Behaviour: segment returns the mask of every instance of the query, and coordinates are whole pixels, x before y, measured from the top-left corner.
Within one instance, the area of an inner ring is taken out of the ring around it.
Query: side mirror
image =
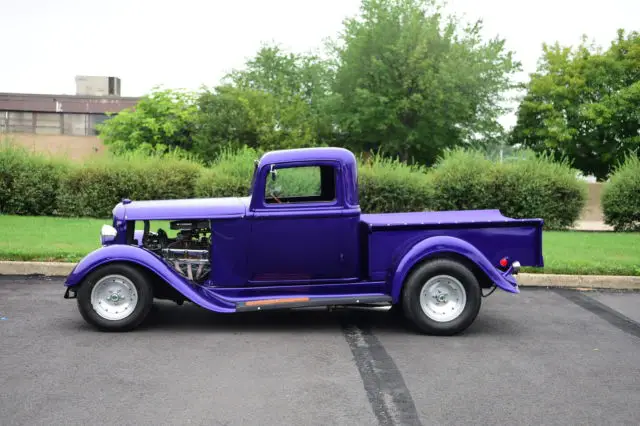
[[[272,180],[273,181],[277,180],[276,179],[277,174],[277,170],[276,170],[274,165],[272,164],[270,168],[270,172]]]

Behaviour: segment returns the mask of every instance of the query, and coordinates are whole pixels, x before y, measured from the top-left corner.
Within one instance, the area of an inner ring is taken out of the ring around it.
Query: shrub
[[[261,157],[261,152],[246,148],[223,151],[209,169],[180,152],[132,153],[102,157],[79,164],[46,158],[18,148],[0,149],[0,212],[13,214],[81,216],[106,218],[111,216],[112,208],[125,197],[134,200],[243,196],[249,195],[255,160]],[[528,154],[503,163],[492,162],[479,152],[456,150],[446,152],[431,169],[407,165],[395,159],[378,156],[357,161],[360,204],[363,211],[375,213],[410,211],[471,209],[498,209],[507,216],[516,218],[543,217],[547,229],[561,229],[571,226],[579,216],[586,200],[586,183],[579,180],[575,171],[566,162],[554,162],[547,157]],[[634,156],[617,170],[602,199],[607,222],[621,229],[638,222],[639,160]],[[298,184],[301,191],[313,182],[304,173],[292,177]]]
[[[383,158],[377,155],[367,160],[360,160],[358,173],[360,204],[364,212],[387,212],[417,210],[426,210],[430,202],[428,179],[424,168],[408,166],[394,159]],[[249,194],[254,167],[254,160],[259,158],[263,153],[250,148],[244,148],[240,150],[227,150],[221,154],[210,168],[203,171],[196,184],[196,193],[198,197],[216,197],[245,196]],[[288,196],[298,193],[307,193],[311,190],[309,186],[314,184],[315,180],[305,169],[295,173],[281,173],[280,179],[296,179],[297,186],[293,187],[290,181],[286,184]]]
[[[195,183],[201,173],[201,167],[198,163],[171,155],[155,156],[148,156],[137,153],[131,153],[122,155],[115,155],[88,161],[81,165],[75,165],[61,181],[57,202],[59,214],[65,216],[110,217],[114,206],[124,198],[135,200],[168,199],[191,198],[195,196]]]
[[[459,149],[445,153],[430,171],[433,188],[433,207],[437,210],[476,209],[498,209],[506,216],[516,218],[544,218],[546,229],[564,229],[571,226],[579,217],[586,202],[587,192],[586,183],[577,179],[577,172],[565,162],[555,162],[545,155],[536,156],[528,152],[518,158],[501,163],[489,161],[482,153],[474,151],[464,151]]]
[[[433,199],[432,206],[434,210],[458,210],[495,208],[491,192],[492,188],[491,183],[493,163],[480,152],[456,149],[443,154],[429,171],[430,179],[433,191]]]
[[[587,183],[577,178],[577,170],[573,169],[566,161],[553,161],[550,157],[543,155],[535,155],[529,152],[521,158],[501,164],[497,163],[494,169],[492,191],[495,208],[499,208],[504,215],[515,218],[543,218],[545,222],[545,228],[552,230],[570,229],[579,218],[587,200]]]
[[[261,157],[262,153],[246,146],[238,150],[227,149],[223,151],[210,168],[204,170],[196,184],[196,194],[200,197],[225,197],[238,196],[243,197],[249,195],[254,168],[254,161]],[[314,190],[310,188],[316,180],[306,169],[284,172],[279,175],[280,184],[287,189],[287,196],[292,196],[306,194]]]
[[[262,153],[249,147],[245,147],[239,150],[234,150],[226,149],[220,154],[210,168],[203,170],[195,184],[195,192],[197,197],[218,197],[247,196],[250,190],[252,177],[254,169],[254,161],[260,157]]]
[[[432,192],[428,177],[424,168],[417,166],[409,166],[396,159],[386,158],[376,155],[367,160],[359,159],[358,177],[360,205],[363,212],[370,213],[378,213],[408,211],[423,211],[429,209],[432,201]]]
[[[640,158],[635,154],[626,156],[624,161],[615,168],[608,182],[604,185],[601,197],[601,201],[604,217],[604,222],[609,225],[614,227],[615,231],[640,231]]]
[[[0,213],[22,215],[53,215],[56,211],[56,197],[61,177],[68,171],[68,163],[60,159],[46,157],[40,154],[34,154],[21,147],[13,146],[4,142],[0,149]]]

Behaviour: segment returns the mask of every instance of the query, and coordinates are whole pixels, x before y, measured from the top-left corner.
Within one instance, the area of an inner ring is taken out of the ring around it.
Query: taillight
[[[504,257],[499,260],[499,267],[502,271],[506,271],[510,269],[511,269],[511,273],[516,274],[518,274],[520,270],[521,266],[519,262],[517,261],[511,262],[509,258],[510,257]]]

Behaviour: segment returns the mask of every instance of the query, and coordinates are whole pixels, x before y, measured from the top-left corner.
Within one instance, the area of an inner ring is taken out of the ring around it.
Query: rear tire
[[[103,331],[130,331],[140,325],[148,315],[153,305],[153,289],[147,277],[138,269],[132,266],[124,264],[109,264],[94,271],[87,276],[77,293],[78,308],[84,320],[96,328]]]
[[[406,279],[402,295],[404,316],[422,333],[434,335],[447,336],[462,332],[471,325],[477,316],[481,305],[481,288],[474,274],[464,264],[448,259],[436,259],[419,265]]]

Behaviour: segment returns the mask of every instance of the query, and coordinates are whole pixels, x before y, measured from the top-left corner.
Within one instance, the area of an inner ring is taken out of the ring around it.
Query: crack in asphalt
[[[579,291],[560,289],[555,289],[554,291],[568,300],[596,315],[620,330],[636,337],[640,338],[640,324],[632,319],[611,308],[603,303]]]
[[[348,321],[342,321],[341,325],[344,336],[354,356],[356,364],[363,382],[366,393],[374,413],[380,425],[412,425],[421,426],[421,422],[411,395],[397,366],[380,341],[371,331],[368,327],[354,324]]]

